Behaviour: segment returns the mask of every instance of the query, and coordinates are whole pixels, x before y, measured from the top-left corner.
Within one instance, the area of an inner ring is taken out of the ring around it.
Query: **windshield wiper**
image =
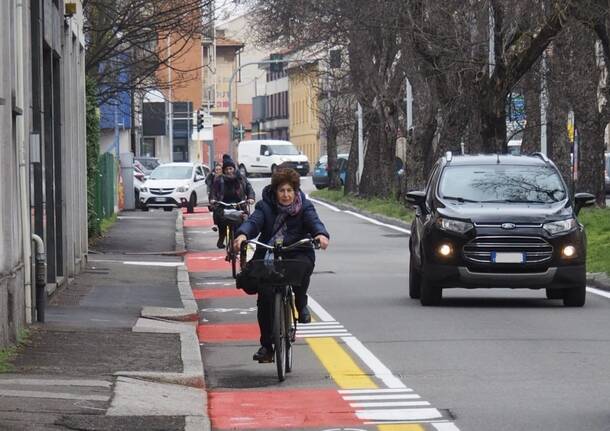
[[[462,203],[480,203],[480,201],[479,201],[468,199],[462,197],[450,196],[442,196],[442,200],[443,199],[455,200]]]
[[[547,204],[552,202],[536,200],[511,199],[500,199],[498,200],[488,200],[480,202],[482,203],[523,203],[542,204]]]

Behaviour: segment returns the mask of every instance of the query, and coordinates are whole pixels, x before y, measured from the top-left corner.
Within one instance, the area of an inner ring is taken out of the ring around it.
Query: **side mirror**
[[[596,201],[595,196],[589,193],[577,193],[574,197],[574,205],[575,213],[578,214],[583,207],[588,207],[594,205]]]
[[[264,152],[264,156],[270,156],[270,154],[269,150],[267,150]]]
[[[407,193],[406,197],[406,201],[416,207],[422,208],[425,203],[426,197],[426,193],[423,191],[412,191]]]

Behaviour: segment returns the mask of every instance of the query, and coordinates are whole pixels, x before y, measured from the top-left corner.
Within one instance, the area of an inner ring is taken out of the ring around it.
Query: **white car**
[[[186,207],[189,213],[193,213],[199,199],[206,195],[206,190],[205,179],[209,171],[208,167],[196,162],[194,163],[170,163],[161,165],[154,169],[145,183],[140,189],[140,205],[142,210],[146,211],[150,208],[162,208],[166,211],[170,211],[174,208]]]
[[[251,173],[272,174],[279,167],[283,167],[295,169],[301,175],[307,175],[310,168],[308,158],[304,155],[289,141],[277,140],[251,140],[249,141],[241,141],[238,146],[238,168],[244,176]]]

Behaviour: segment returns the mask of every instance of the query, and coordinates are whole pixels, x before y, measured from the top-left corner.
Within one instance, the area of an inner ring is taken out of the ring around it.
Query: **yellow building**
[[[318,68],[317,64],[312,64],[305,67],[296,67],[288,69],[289,121],[289,131],[290,141],[307,156],[312,167],[318,160],[320,156],[320,124],[318,116]]]

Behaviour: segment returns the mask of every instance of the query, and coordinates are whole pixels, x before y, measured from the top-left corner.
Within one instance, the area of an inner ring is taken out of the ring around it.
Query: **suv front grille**
[[[174,190],[174,188],[150,188],[149,190],[151,194],[162,196],[166,195],[170,195]]]
[[[542,238],[538,237],[496,236],[490,236],[488,237],[478,237],[472,240],[463,247],[463,252],[466,259],[472,262],[481,263],[492,263],[491,252],[519,252],[524,254],[524,263],[540,263],[551,259],[553,253],[553,249],[552,245]]]

